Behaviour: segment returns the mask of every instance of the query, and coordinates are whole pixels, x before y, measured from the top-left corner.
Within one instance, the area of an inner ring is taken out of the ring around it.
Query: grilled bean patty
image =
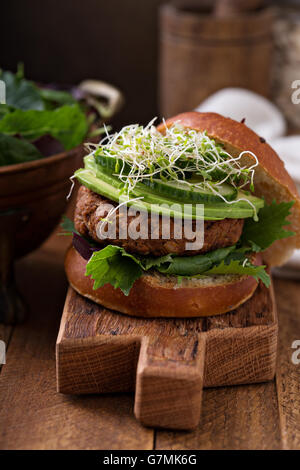
[[[244,220],[242,219],[226,219],[218,221],[204,221],[204,244],[202,248],[198,250],[186,250],[186,242],[190,243],[195,240],[186,238],[176,239],[174,236],[174,222],[171,218],[170,225],[170,236],[167,240],[162,238],[162,217],[160,216],[158,222],[154,227],[154,231],[157,239],[150,238],[146,239],[135,239],[131,238],[123,239],[119,238],[120,229],[124,223],[130,224],[137,216],[128,216],[127,220],[120,215],[119,210],[116,211],[116,238],[101,240],[97,237],[97,226],[101,220],[107,216],[107,211],[104,206],[111,205],[116,206],[118,204],[95,193],[84,186],[81,186],[78,193],[77,203],[74,218],[76,230],[82,235],[90,237],[102,245],[112,244],[122,246],[127,252],[145,255],[162,256],[170,253],[185,256],[208,252],[216,249],[233,245],[238,241],[241,236]],[[149,233],[150,233],[151,223],[150,216],[147,216]],[[193,221],[193,229],[195,229],[195,221]],[[152,225],[152,235],[153,233],[153,223]]]

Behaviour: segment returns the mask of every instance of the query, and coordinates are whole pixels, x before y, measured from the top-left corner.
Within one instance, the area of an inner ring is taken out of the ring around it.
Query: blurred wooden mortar
[[[160,107],[161,115],[166,118],[178,113],[193,109],[197,106],[207,97],[218,90],[227,87],[244,87],[267,97],[270,93],[270,87],[273,45],[272,32],[274,14],[272,8],[262,6],[262,2],[257,0],[225,0],[219,1],[212,7],[210,2],[191,2],[179,0],[172,3],[163,5],[160,10]]]

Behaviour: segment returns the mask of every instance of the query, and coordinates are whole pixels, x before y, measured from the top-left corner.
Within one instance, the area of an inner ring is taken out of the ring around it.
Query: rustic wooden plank
[[[128,395],[110,396],[69,397],[56,393],[55,376],[55,342],[67,286],[63,270],[63,252],[69,242],[66,238],[53,237],[43,248],[27,257],[19,263],[17,273],[20,287],[31,307],[31,318],[23,325],[16,327],[11,340],[8,360],[0,376],[0,449],[151,449],[153,445],[153,431],[142,427],[133,417],[133,397]]]
[[[261,382],[273,379],[275,371],[277,340],[277,319],[274,304],[273,291],[260,284],[251,299],[232,312],[218,317],[185,319],[149,319],[129,317],[107,309],[84,298],[69,287],[57,342],[57,385],[60,392],[67,394],[74,394],[116,392],[136,390],[135,407],[135,415],[144,425],[174,429],[193,429],[199,422],[201,405],[202,387],[208,387]]]
[[[260,449],[280,449],[280,435],[276,392],[274,382],[254,385],[205,389],[203,394],[202,413],[200,424],[196,430],[189,433],[177,432],[157,431],[155,448],[159,450],[192,450],[196,449],[207,450],[237,450]]]
[[[292,354],[296,352],[296,349],[292,349],[292,345],[295,340],[300,340],[300,283],[291,281],[280,280],[276,280],[276,294],[279,316],[279,348],[277,370],[276,376],[277,380],[278,401],[280,417],[282,442],[284,449],[300,450],[300,364],[293,364],[292,359]],[[300,353],[298,356],[300,360]],[[297,349],[299,350],[299,344]]]

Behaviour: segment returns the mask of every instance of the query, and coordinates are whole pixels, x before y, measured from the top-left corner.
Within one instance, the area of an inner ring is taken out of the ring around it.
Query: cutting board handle
[[[187,338],[183,335],[172,339],[168,336],[153,338],[143,337],[137,368],[134,416],[146,426],[176,429],[194,429],[198,424],[200,419],[203,384],[205,351],[205,334]]]

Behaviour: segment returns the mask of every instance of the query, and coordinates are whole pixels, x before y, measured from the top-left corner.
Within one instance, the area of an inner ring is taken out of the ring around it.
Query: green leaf
[[[64,216],[63,214],[61,223],[60,225],[62,229],[62,232],[60,232],[60,235],[64,235],[68,236],[73,234],[73,232],[76,232],[74,224],[74,222],[65,215]]]
[[[86,266],[86,275],[90,275],[94,281],[94,290],[110,282],[115,288],[119,287],[125,295],[128,295],[133,284],[144,272],[163,263],[172,260],[172,255],[167,255],[155,258],[151,257],[135,256],[128,253],[121,247],[113,245],[108,245],[103,249],[94,253]]]
[[[259,219],[256,223],[253,219],[246,219],[241,239],[241,244],[251,244],[255,251],[262,251],[269,247],[274,241],[294,235],[294,232],[286,230],[282,227],[291,224],[287,219],[294,201],[288,202],[277,203],[274,201],[269,205],[265,205],[259,212]]]
[[[38,89],[33,82],[26,80],[19,74],[14,74],[8,71],[4,71],[0,76],[0,79],[4,81],[6,86],[6,104],[15,108],[23,110],[44,110],[44,103]]]
[[[20,135],[28,140],[33,141],[44,135],[50,135],[60,141],[66,150],[68,150],[82,143],[87,133],[88,128],[85,115],[77,104],[71,106],[65,105],[53,111],[39,111],[33,110],[25,111],[19,110],[6,114],[0,122],[0,132],[10,135]]]
[[[125,295],[129,295],[130,290],[135,281],[141,276],[143,271],[139,264],[135,260],[133,256],[129,255],[123,250],[111,245],[109,245],[102,250],[95,252],[87,264],[86,269],[86,275],[91,277],[94,281],[94,290],[109,283],[115,288],[120,288]]]
[[[173,257],[171,262],[163,264],[162,266],[158,266],[157,269],[161,272],[165,274],[186,275],[191,276],[203,273],[210,269],[213,265],[219,263],[235,250],[235,246],[230,247],[218,249],[208,253],[200,255],[190,256],[177,257]]]
[[[148,270],[154,267],[158,267],[165,263],[169,262],[173,262],[173,258],[171,254],[169,254],[159,257],[140,257],[140,264],[143,268],[144,270]]]
[[[1,104],[0,102],[0,120],[8,113],[13,111],[15,109],[5,104]]]
[[[252,275],[256,280],[260,279],[268,288],[270,285],[270,277],[265,270],[266,266],[256,266],[248,261],[244,264],[237,260],[232,260],[227,264],[226,260],[223,260],[221,263],[213,267],[205,272],[206,275],[225,274]]]
[[[229,274],[250,275],[257,279],[261,279],[267,287],[270,285],[270,279],[265,270],[265,266],[253,266],[244,253],[244,249],[236,249],[235,246],[216,250],[207,254],[185,257],[180,257],[169,255],[156,258],[129,254],[121,247],[113,245],[109,245],[101,250],[94,253],[87,264],[86,269],[86,275],[91,277],[94,281],[94,290],[108,283],[116,288],[118,287],[123,291],[125,295],[129,294],[130,290],[136,279],[142,276],[143,272],[153,268],[167,275],[174,275],[178,276],[180,280],[184,278],[208,276],[215,274]],[[63,228],[71,230],[72,227],[66,221]]]
[[[4,81],[6,86],[6,104],[16,109],[27,110],[38,110],[53,109],[59,106],[76,104],[77,102],[69,92],[47,88],[39,88],[31,81],[24,79],[23,67],[19,67],[17,73],[15,74],[9,71],[4,71],[0,73],[0,79]]]
[[[46,109],[53,109],[58,106],[76,104],[77,102],[70,93],[66,92],[67,91],[56,90],[48,88],[40,88],[39,91],[40,95],[43,100],[45,104]]]
[[[42,158],[42,156],[35,146],[28,142],[24,140],[16,138],[6,135],[0,133],[0,166],[5,165],[9,165],[13,164],[22,163]]]

